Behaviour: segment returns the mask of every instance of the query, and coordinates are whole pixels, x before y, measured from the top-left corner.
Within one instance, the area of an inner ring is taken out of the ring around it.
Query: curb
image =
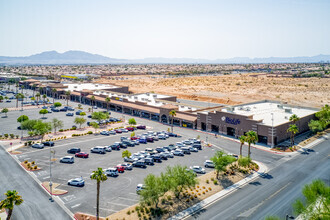
[[[259,168],[259,171],[255,172],[247,177],[236,183],[211,196],[196,204],[177,214],[167,219],[170,220],[176,220],[185,219],[189,217],[193,214],[206,207],[210,205],[227,196],[241,187],[244,186],[250,182],[257,178],[262,174],[268,171],[268,167],[261,163],[256,161],[253,161],[258,164]]]
[[[68,193],[68,191],[64,192],[66,193],[58,194],[50,193],[50,192],[41,182],[41,186],[51,195],[56,196],[63,195]]]

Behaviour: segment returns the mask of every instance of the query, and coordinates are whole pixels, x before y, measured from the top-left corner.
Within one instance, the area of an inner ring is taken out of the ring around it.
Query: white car
[[[44,148],[44,144],[43,144],[35,143],[37,144],[33,144],[32,147],[33,148],[43,149]]]
[[[210,160],[206,160],[204,163],[204,166],[208,168],[214,168],[215,167],[214,163]]]
[[[84,186],[85,182],[82,177],[79,178],[71,179],[68,181],[68,185],[76,186],[80,186],[80,187]]]
[[[200,166],[193,166],[189,168],[196,173],[205,174],[205,169]]]
[[[178,149],[177,149],[173,151],[172,150],[173,155],[178,156],[184,156],[184,154],[182,150]]]
[[[117,168],[109,168],[105,170],[105,174],[109,176],[110,176],[114,177],[112,176],[118,176],[118,172]]]
[[[142,184],[138,184],[136,190],[136,191],[138,195],[141,190],[145,189],[145,186]]]
[[[106,152],[106,150],[104,146],[97,146],[90,149],[92,150],[89,150],[93,153],[105,154]]]
[[[74,157],[72,156],[64,156],[66,157],[62,157],[60,160],[61,163],[74,163]]]
[[[166,139],[166,135],[164,134],[159,134],[158,137],[159,139],[164,140]]]

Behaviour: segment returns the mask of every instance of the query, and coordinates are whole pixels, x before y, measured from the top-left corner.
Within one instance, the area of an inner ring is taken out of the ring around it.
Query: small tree
[[[235,158],[231,156],[225,154],[224,151],[217,151],[213,157],[210,160],[214,163],[216,172],[216,176],[217,180],[219,178],[219,174],[221,171],[225,171],[227,166],[228,165],[235,161]]]
[[[54,107],[61,107],[63,105],[59,102],[55,102],[54,105]]]
[[[52,90],[53,103],[54,103],[55,97],[55,95],[57,91],[54,87]]]
[[[78,109],[82,109],[82,105],[80,104],[78,104]]]
[[[92,113],[92,119],[97,120],[99,123],[103,120],[107,119],[109,115],[108,113],[99,112],[96,112]]]
[[[134,137],[135,136],[135,132],[132,132],[131,135],[131,137]]]
[[[109,104],[111,100],[110,97],[106,97],[105,100],[105,101],[107,105],[107,111],[109,111]]]
[[[23,200],[16,190],[11,191],[9,190],[4,194],[6,195],[6,199],[2,200],[0,203],[0,210],[3,209],[8,209],[7,220],[10,220],[11,217],[13,212],[14,206],[14,205],[18,205],[17,206],[23,203]]]
[[[21,123],[21,129],[30,131],[31,133],[34,129],[34,127],[37,122],[37,120],[27,120],[22,122]]]
[[[330,187],[321,180],[317,178],[317,180],[312,181],[312,183],[304,186],[302,192],[305,198],[305,204],[302,200],[298,199],[293,205],[294,210],[295,214],[300,215],[302,219],[330,219]]]
[[[9,112],[8,108],[3,108],[1,112],[4,113],[5,113],[5,117],[7,117],[7,113]]]
[[[67,104],[68,107],[68,102],[70,98],[71,92],[70,91],[67,91],[65,92]]]
[[[36,124],[35,124],[33,128],[36,135],[37,134],[42,136],[42,141],[43,139],[45,134],[49,132],[50,130],[51,132],[52,127],[50,122],[43,122],[40,120],[38,120]]]
[[[90,125],[95,129],[95,133],[96,133],[98,128],[99,128],[99,124],[98,124],[95,122],[91,122]]]
[[[36,95],[37,101],[36,100],[37,103],[37,107],[39,105],[40,95],[41,97],[40,93],[37,93]]]
[[[29,117],[25,115],[21,115],[21,116],[17,118],[17,122],[19,123],[29,120]]]
[[[135,119],[134,118],[130,118],[128,121],[129,125],[136,125],[137,124]]]
[[[86,113],[84,112],[80,112],[80,116],[86,116]]]
[[[78,124],[80,129],[81,129],[82,123],[83,125],[86,121],[86,119],[82,117],[76,117],[74,121],[75,124]]]
[[[122,152],[122,158],[126,158],[125,157],[129,158],[131,156],[131,152],[127,150],[126,150]]]
[[[308,124],[309,128],[314,134],[323,130],[323,128],[322,123],[318,120],[311,120]]]
[[[43,102],[44,105],[44,107],[46,103],[45,103],[47,96],[45,93],[43,96],[43,100],[44,104]]]
[[[94,104],[95,100],[95,96],[93,96],[91,98],[91,102],[92,108],[91,109],[93,114]]]
[[[102,169],[103,168],[97,168],[97,170],[92,172],[91,178],[92,180],[96,180],[97,182],[97,194],[96,211],[96,219],[99,220],[99,203],[100,187],[100,183],[107,180],[107,176],[104,173]]]
[[[56,118],[52,119],[52,123],[51,121],[52,125],[53,129],[54,129],[54,133],[56,134],[56,130],[59,128],[61,128],[65,125],[63,125],[63,121],[60,120]]]
[[[155,175],[151,174],[149,174],[144,180],[145,189],[142,190],[140,194],[142,202],[143,203],[150,203],[151,205],[155,205],[155,206],[157,210],[160,197],[165,194],[162,187],[163,183],[160,177],[156,177]]]
[[[44,114],[45,116],[48,112],[48,110],[47,109],[43,109],[39,111],[39,114],[43,115],[43,118],[45,118]]]

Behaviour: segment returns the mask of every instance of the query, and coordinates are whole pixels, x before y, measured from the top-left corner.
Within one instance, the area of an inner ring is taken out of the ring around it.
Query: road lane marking
[[[130,205],[118,203],[111,202],[107,202],[107,204],[115,205],[120,206],[127,207]]]
[[[77,207],[81,205],[80,203],[72,206],[71,207],[72,209]]]
[[[136,202],[140,201],[137,199],[128,198],[120,197],[116,197],[119,199],[132,201]],[[134,194],[135,196],[137,195],[135,194]],[[132,194],[133,194],[133,193],[132,192]]]

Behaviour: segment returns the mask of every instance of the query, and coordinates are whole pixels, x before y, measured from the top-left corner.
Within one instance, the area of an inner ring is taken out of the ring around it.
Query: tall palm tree
[[[287,130],[287,132],[291,132],[290,138],[291,140],[291,148],[294,144],[294,138],[295,134],[299,132],[298,128],[295,124],[291,124]]]
[[[40,94],[43,93],[43,88],[41,87],[39,87],[39,92]]]
[[[32,87],[33,91],[33,95],[34,97],[36,85],[34,84]]]
[[[16,101],[16,108],[18,108],[18,101],[21,96],[21,93],[19,93],[15,95]]]
[[[14,207],[14,205],[19,205],[23,203],[23,200],[16,190],[10,191],[9,189],[5,194],[7,198],[1,201],[0,204],[0,209],[8,209],[8,214],[6,220],[10,220]]]
[[[18,91],[19,83],[17,81],[16,86],[16,93],[18,93]]]
[[[22,93],[20,97],[21,99],[21,105],[23,111],[23,102],[25,97]]]
[[[93,108],[94,110],[93,105],[94,107],[93,103],[95,102],[95,96],[92,96],[91,98],[92,112],[93,114]]]
[[[45,94],[41,97],[43,97],[44,105],[45,107],[45,101],[47,97],[47,95]]]
[[[53,88],[52,90],[53,104],[54,104],[55,93],[57,92],[56,88]]]
[[[24,85],[21,86],[22,92],[20,93],[24,94],[23,90],[24,92]]]
[[[70,91],[66,91],[65,93],[66,97],[67,105],[68,107],[68,103],[71,93]]]
[[[37,101],[37,105],[38,107],[40,96],[41,96],[39,92],[36,94]]]
[[[245,140],[248,144],[248,158],[251,158],[250,155],[251,154],[250,147],[252,143],[255,144],[258,140],[258,136],[256,132],[251,130],[249,131],[245,134],[246,138],[246,140]]]
[[[240,158],[242,158],[242,148],[244,144],[246,141],[246,136],[243,135],[239,137],[240,143]]]
[[[171,131],[173,134],[173,122],[174,118],[176,115],[176,111],[175,110],[171,110],[169,113],[169,114],[171,117],[171,123],[172,121],[171,126]]]
[[[295,123],[301,119],[295,114],[294,114],[290,116],[289,121],[293,122],[295,124],[297,124]]]
[[[96,216],[97,220],[99,220],[99,201],[100,187],[100,183],[107,180],[107,176],[104,173],[102,169],[103,168],[97,168],[97,169],[95,172],[94,170],[91,176],[91,179],[93,179],[97,181],[97,195],[96,212]]]
[[[109,104],[111,100],[110,97],[106,97],[105,100],[107,104],[107,111],[109,111]]]

